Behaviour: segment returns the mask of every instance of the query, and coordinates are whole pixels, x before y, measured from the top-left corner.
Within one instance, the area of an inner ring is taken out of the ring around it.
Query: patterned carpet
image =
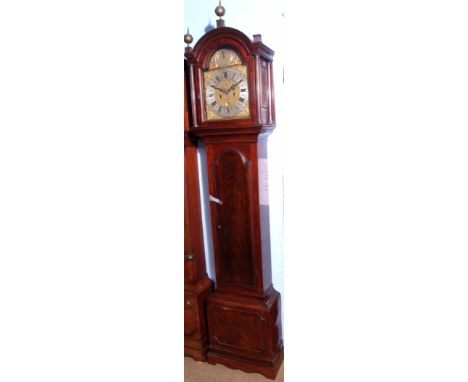
[[[234,370],[219,364],[213,365],[206,363],[198,362],[189,357],[184,357],[184,372],[185,376],[184,381],[187,382],[261,382],[272,381],[257,373],[246,373],[239,370]],[[280,368],[277,377],[274,381],[280,382],[284,382],[284,362]]]

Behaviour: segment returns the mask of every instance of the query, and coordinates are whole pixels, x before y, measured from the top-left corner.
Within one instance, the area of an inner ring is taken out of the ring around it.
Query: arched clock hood
[[[204,64],[203,66],[207,65],[206,56],[210,56],[215,49],[219,49],[224,43],[237,49],[244,59],[247,60],[247,56],[254,56],[260,54],[266,59],[273,61],[274,51],[262,43],[260,35],[254,35],[254,41],[251,41],[249,37],[242,32],[234,28],[228,27],[220,27],[209,31],[198,40],[190,54],[187,54],[187,58],[190,63],[193,59]]]
[[[220,128],[227,128],[234,129],[243,127],[265,132],[273,129],[275,124],[274,96],[273,85],[272,64],[274,51],[264,44],[259,34],[253,36],[253,40],[237,29],[229,27],[218,27],[204,34],[197,42],[193,48],[187,47],[185,55],[190,67],[192,108],[194,111],[193,128],[201,127],[207,129]],[[234,124],[232,119],[228,121],[207,121],[203,96],[204,91],[203,74],[208,68],[210,59],[215,51],[224,48],[230,48],[237,52],[248,69],[248,81],[252,96],[250,100],[251,119],[237,120]],[[203,134],[208,134],[206,130]]]

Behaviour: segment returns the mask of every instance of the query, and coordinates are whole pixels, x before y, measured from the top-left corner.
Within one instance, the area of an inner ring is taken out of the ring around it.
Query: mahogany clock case
[[[283,358],[283,347],[280,317],[280,294],[273,288],[272,279],[270,243],[268,188],[262,182],[266,179],[267,139],[275,127],[275,118],[272,67],[273,51],[263,44],[259,35],[254,36],[253,41],[235,28],[219,27],[203,35],[193,49],[185,52],[190,68],[191,107],[194,112],[191,133],[203,141],[206,150],[209,193],[223,203],[210,203],[211,224],[216,276],[216,289],[207,299],[207,316],[209,341],[207,359],[211,363],[221,363],[227,366],[250,372],[259,372],[269,378],[275,378]],[[248,68],[248,83],[250,91],[250,118],[241,119],[229,118],[218,120],[207,120],[205,112],[203,74],[208,68],[210,57],[221,47],[236,51]]]
[[[208,344],[205,302],[213,288],[213,284],[206,273],[202,226],[198,172],[197,145],[195,140],[189,136],[189,127],[191,118],[190,109],[187,100],[187,91],[184,85],[184,214],[184,354],[190,356],[199,361],[205,361]],[[184,62],[184,84],[186,85],[187,66]]]

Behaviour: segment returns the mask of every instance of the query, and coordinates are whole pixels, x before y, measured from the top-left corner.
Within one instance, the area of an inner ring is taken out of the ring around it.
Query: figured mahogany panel
[[[250,209],[249,196],[249,181],[250,161],[246,160],[237,150],[227,150],[222,152],[214,163],[213,172],[214,176],[216,197],[222,201],[222,205],[216,204],[216,230],[219,267],[217,277],[219,283],[243,286],[255,286],[255,276],[253,264],[253,255],[251,245],[251,233],[249,213]]]
[[[211,340],[214,344],[223,346],[225,348],[233,348],[236,350],[250,351],[256,353],[262,353],[267,350],[267,346],[266,342],[267,334],[266,320],[263,316],[256,312],[252,312],[231,308],[220,308],[216,307],[211,311],[210,320],[210,336]]]

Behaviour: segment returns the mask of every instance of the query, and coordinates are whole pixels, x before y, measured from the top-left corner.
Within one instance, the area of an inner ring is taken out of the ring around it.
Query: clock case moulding
[[[272,64],[274,52],[262,43],[260,35],[255,35],[253,41],[235,28],[219,27],[203,35],[193,48],[186,48],[186,58],[190,66],[190,76],[191,106],[194,111],[191,134],[202,140],[206,148],[209,193],[224,204],[219,204],[212,201],[210,207],[216,277],[216,289],[207,299],[207,316],[209,341],[207,359],[209,363],[219,363],[249,372],[258,372],[274,380],[283,359],[283,346],[280,317],[280,294],[273,288],[272,281],[267,176],[267,137],[275,127],[275,113]],[[204,110],[203,71],[208,69],[210,58],[215,51],[222,48],[235,50],[247,66],[250,101],[250,118],[207,121]]]

